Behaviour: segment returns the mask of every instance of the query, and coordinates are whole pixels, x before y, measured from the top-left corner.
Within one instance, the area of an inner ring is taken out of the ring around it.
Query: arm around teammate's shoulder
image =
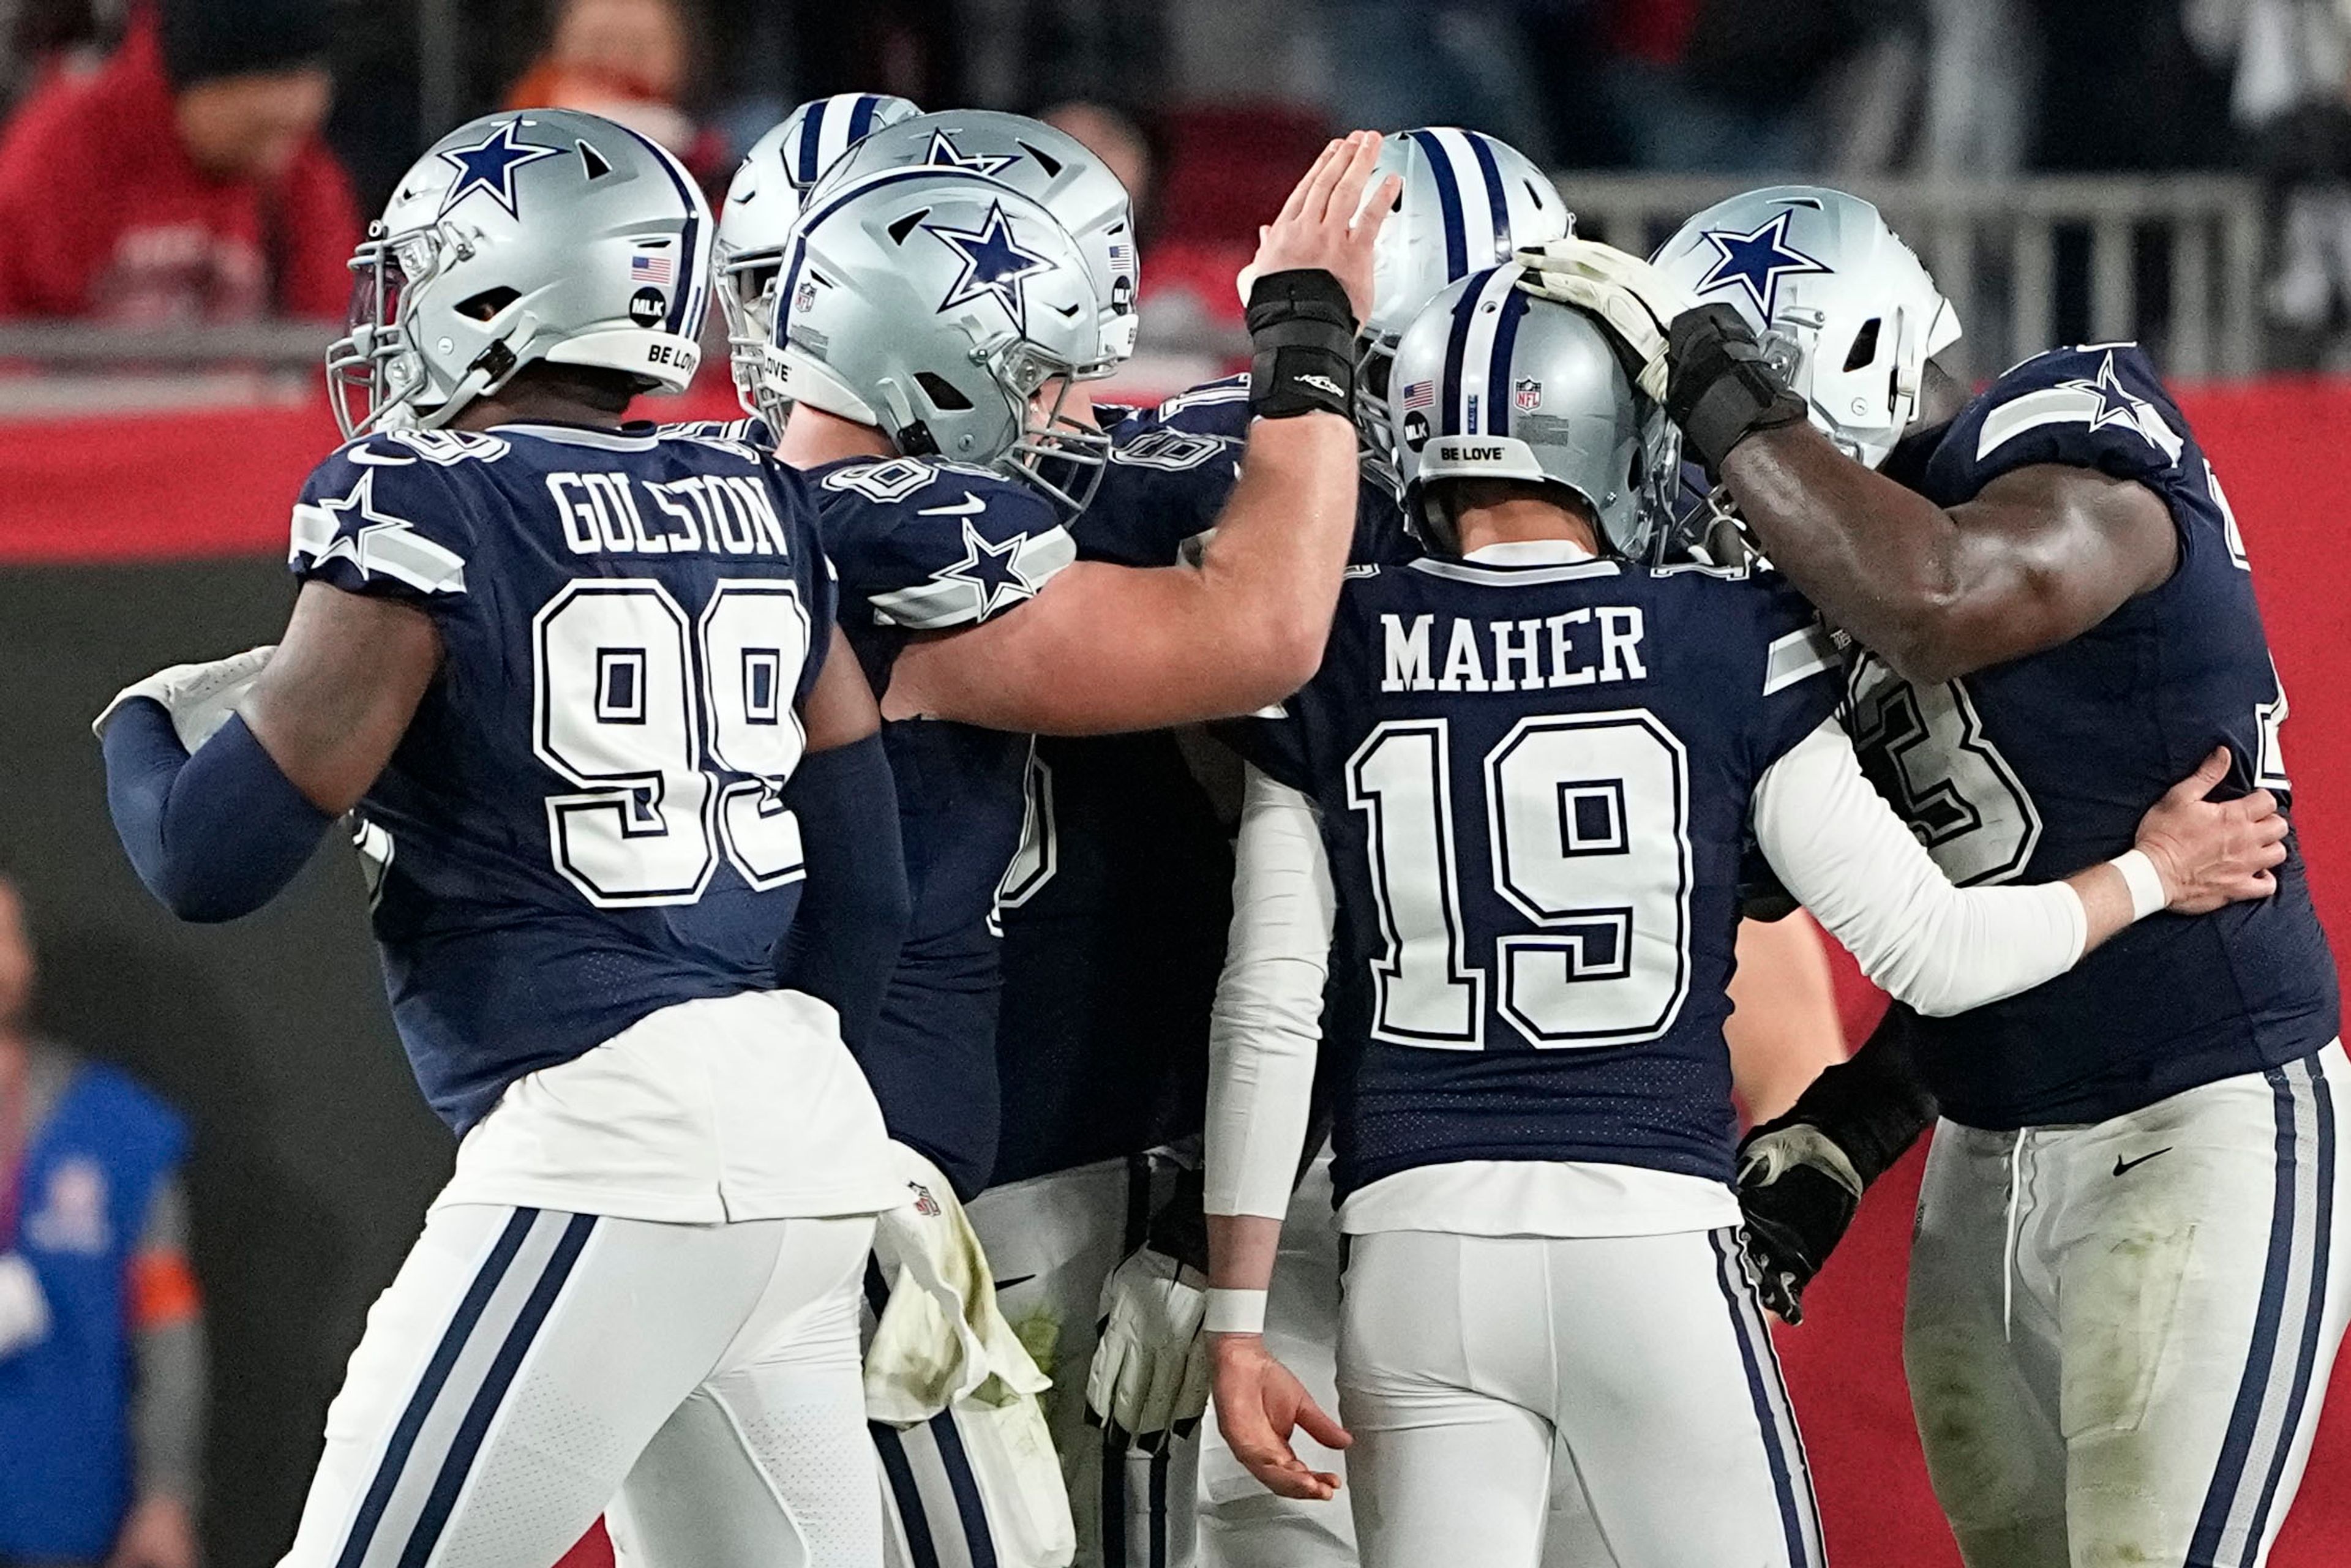
[[[1943,1017],[2001,999],[2053,977],[2136,919],[2166,908],[2191,915],[2274,891],[2270,869],[2283,858],[2284,821],[2265,790],[2223,803],[2204,799],[2225,774],[2228,753],[2220,751],[2165,795],[2143,818],[2135,851],[2054,883],[1957,889],[1861,773],[1849,741],[1833,722],[1826,722],[1765,769],[1753,796],[1752,819],[1759,845],[1787,887],[1852,952],[1872,980],[1922,1014]]]
[[[1382,140],[1378,134],[1359,132],[1329,145],[1262,235],[1250,291],[1252,422],[1236,486],[1199,568],[1126,569],[1083,561],[1061,570],[1031,601],[987,624],[905,649],[893,670],[886,710],[891,717],[932,715],[1001,729],[1077,735],[1147,728],[1243,715],[1281,699],[1313,675],[1330,625],[1353,533],[1357,484],[1352,387],[1354,325],[1370,305],[1374,239],[1401,189],[1394,175],[1364,199]]]
[[[1058,571],[1031,601],[976,627],[912,642],[893,666],[888,700],[890,716],[935,716],[1000,729],[1056,734],[1104,733],[1235,716],[1280,700],[1310,678],[1320,663],[1353,530],[1355,498],[1354,437],[1349,423],[1329,413],[1257,423],[1245,451],[1238,482],[1200,567],[1129,568],[1081,560]]]
[[[2167,505],[2146,485],[2073,465],[2039,462],[1991,479],[1972,500],[1947,508],[1849,458],[1807,423],[1759,432],[1740,443],[1722,461],[1723,480],[1772,559],[1825,613],[1911,681],[1931,685],[2061,644],[2095,627],[2129,600],[2165,582],[2178,562],[2178,539]]]

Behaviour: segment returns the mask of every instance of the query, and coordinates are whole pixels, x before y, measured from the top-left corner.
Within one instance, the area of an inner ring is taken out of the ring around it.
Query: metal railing
[[[1849,188],[1876,204],[1925,262],[1959,316],[1966,336],[1953,352],[1961,379],[1981,378],[2059,341],[2061,285],[2085,298],[2088,340],[2146,340],[2168,373],[2189,379],[2249,376],[2264,368],[2259,302],[2265,246],[2260,187],[2252,179],[2213,175],[2045,175],[2002,181],[1889,180],[1859,182]],[[1637,176],[1568,172],[1556,177],[1582,234],[1647,254],[1690,214],[1757,182],[1698,176]]]
[[[2266,237],[2260,188],[2251,180],[2222,176],[2043,176],[2011,181],[1869,181],[1852,187],[1876,204],[1926,262],[1959,313],[1966,336],[1946,357],[1961,380],[1981,379],[2076,330],[2089,340],[2144,340],[2168,373],[2186,379],[2252,376],[2264,368],[2260,298]],[[122,408],[261,396],[274,402],[315,384],[320,353],[332,329],[310,322],[147,329],[66,322],[0,323],[0,415],[106,406],[109,384],[120,385]],[[1583,234],[1646,254],[1695,212],[1753,183],[1705,176],[1647,176],[1569,172],[1556,177]],[[1238,328],[1178,310],[1157,329],[1146,301],[1144,344],[1159,376],[1217,370],[1248,350]]]

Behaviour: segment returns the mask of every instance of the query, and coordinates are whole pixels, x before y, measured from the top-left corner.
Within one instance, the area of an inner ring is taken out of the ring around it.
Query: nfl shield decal
[[[1541,408],[1543,399],[1543,390],[1541,381],[1533,378],[1520,378],[1513,382],[1513,406],[1519,413],[1534,413]]]

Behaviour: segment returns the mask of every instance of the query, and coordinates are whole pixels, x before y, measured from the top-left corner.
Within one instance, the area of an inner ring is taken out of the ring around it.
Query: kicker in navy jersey
[[[2238,759],[2227,785],[2291,794],[2278,736],[2288,709],[2265,642],[2246,552],[2216,473],[2141,350],[2124,344],[2051,350],[2014,366],[1944,427],[1897,447],[1885,472],[1946,507],[1970,500],[1997,476],[2033,464],[2071,464],[2144,484],[2166,502],[2177,528],[2179,561],[2170,580],[2060,646],[1929,688],[1914,688],[1866,654],[1853,668],[1851,730],[1865,769],[1956,883],[2041,880],[2120,852],[2131,844],[2140,811],[2220,743]],[[1919,1056],[1946,1116],[1988,1129],[2105,1120],[2205,1082],[2292,1062],[2325,1046],[2339,1030],[2338,980],[2297,848],[2278,869],[2276,896],[2191,918],[2161,914],[2122,933],[2070,973],[2006,1001],[1919,1025]]]
[[[626,428],[513,423],[484,433],[378,434],[341,449],[312,473],[295,512],[290,569],[350,593],[402,599],[432,614],[445,650],[442,673],[357,815],[356,831],[374,884],[374,920],[395,1019],[425,1097],[447,1124],[463,1132],[518,1077],[580,1055],[648,1014],[683,1001],[773,988],[773,946],[789,926],[803,876],[798,825],[777,794],[803,749],[795,706],[816,679],[834,618],[834,590],[801,480],[744,444]]]
[[[1722,1037],[1750,800],[1762,771],[1833,712],[1840,697],[1812,609],[1776,577],[1689,568],[1652,570],[1611,560],[1515,568],[1427,558],[1349,580],[1322,673],[1249,738],[1253,762],[1317,802],[1341,906],[1377,916],[1342,924],[1326,1037],[1362,1056],[1339,1093],[1334,1176],[1340,1197],[1404,1168],[1472,1160],[1590,1161],[1634,1165],[1728,1182],[1733,1134],[1729,1061]],[[1437,901],[1406,913],[1405,928],[1449,936],[1397,941],[1399,900]]]

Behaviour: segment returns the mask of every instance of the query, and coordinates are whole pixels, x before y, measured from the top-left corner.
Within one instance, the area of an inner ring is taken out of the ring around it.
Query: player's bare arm
[[[214,922],[240,917],[267,904],[306,863],[329,822],[358,801],[389,760],[439,665],[440,635],[423,612],[314,583],[304,586],[280,645],[199,667],[177,682],[170,670],[125,690],[97,722],[107,758],[110,808],[135,869],[152,893],[183,919]]]
[[[1310,1500],[1332,1500],[1342,1488],[1338,1475],[1311,1469],[1300,1459],[1289,1440],[1296,1429],[1331,1448],[1345,1449],[1353,1439],[1336,1419],[1320,1407],[1291,1373],[1267,1349],[1261,1328],[1238,1328],[1216,1316],[1221,1292],[1261,1302],[1270,1284],[1282,1227],[1281,1219],[1250,1215],[1211,1215],[1208,1219],[1212,1260],[1210,1333],[1215,1409],[1223,1435],[1235,1455],[1259,1481],[1278,1495]]]
[[[978,628],[912,643],[897,660],[883,706],[888,716],[941,716],[1002,729],[1082,733],[1155,727],[1249,712],[1282,697],[1310,676],[1319,662],[1353,528],[1357,486],[1355,434],[1342,398],[1326,407],[1253,423],[1238,486],[1199,567],[1137,570],[1080,562],[1058,573],[1034,601]],[[1279,286],[1282,275],[1326,273],[1340,282],[1358,316],[1369,306],[1374,239],[1397,187],[1391,178],[1367,209],[1362,203],[1382,139],[1359,132],[1327,148],[1266,234],[1256,261],[1260,290]],[[1259,368],[1269,375],[1277,342],[1260,345]]]
[[[441,663],[442,641],[428,614],[408,603],[355,595],[315,581],[300,589],[286,633],[244,706],[246,724],[288,779],[319,810],[334,816],[352,808],[380,774],[413,718]]]
[[[2123,603],[2164,583],[2176,564],[2179,543],[2164,502],[2142,484],[2066,465],[2043,464],[2019,468],[1991,482],[1976,499],[1946,509],[1848,457],[1808,423],[1755,431],[1722,458],[1721,479],[1768,555],[1826,614],[1914,682],[1937,683],[2064,643],[2102,622]]]
[[[809,752],[815,753],[846,747],[877,733],[882,720],[877,703],[844,633],[837,623],[832,629],[823,667],[802,705],[801,715]]]
[[[1340,1488],[1338,1476],[1311,1469],[1295,1455],[1290,1435],[1300,1428],[1329,1448],[1345,1448],[1351,1437],[1266,1348],[1261,1330],[1287,1205],[1306,1137],[1337,897],[1313,808],[1305,796],[1251,768],[1236,848],[1233,924],[1211,1016],[1209,1099],[1205,1166],[1210,1273],[1206,1319],[1217,1420],[1234,1453],[1268,1489],[1286,1497],[1327,1501]]]

